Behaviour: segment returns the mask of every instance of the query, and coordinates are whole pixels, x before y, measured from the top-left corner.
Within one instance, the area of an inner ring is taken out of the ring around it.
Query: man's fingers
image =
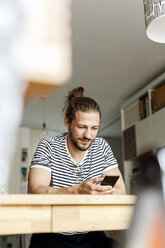
[[[97,183],[102,182],[103,178],[97,177],[93,178],[88,180],[92,183]]]
[[[116,191],[115,190],[112,186],[109,185],[105,186],[100,185],[92,184],[91,188],[93,191],[100,192],[107,192],[108,190],[108,192],[112,190]]]
[[[99,193],[108,194],[112,194],[116,191],[114,187],[113,189],[113,187],[109,185],[105,186],[99,185],[95,185],[95,186],[94,190]]]
[[[97,183],[100,183],[103,179],[104,178],[97,177],[95,178],[93,178],[86,181],[88,185],[88,187],[90,194],[114,194],[116,190],[111,186],[109,185],[104,186],[102,185],[97,185]]]
[[[108,185],[109,186],[105,186],[97,185],[95,189],[96,191],[103,192],[107,191],[112,190],[112,186]]]

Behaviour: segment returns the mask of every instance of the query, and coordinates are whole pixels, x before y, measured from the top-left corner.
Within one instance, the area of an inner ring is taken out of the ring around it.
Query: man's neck
[[[73,159],[76,163],[80,163],[83,159],[86,153],[86,151],[81,151],[73,145],[69,137],[67,137],[67,143],[68,149]]]

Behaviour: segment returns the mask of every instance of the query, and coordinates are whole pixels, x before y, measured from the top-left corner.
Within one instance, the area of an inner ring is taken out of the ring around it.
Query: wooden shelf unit
[[[130,177],[134,175],[132,172],[135,167],[136,169],[136,158],[141,155],[145,153],[159,148],[165,145],[165,128],[164,130],[165,122],[165,72],[149,84],[144,88],[138,92],[125,102],[121,107],[122,134],[123,142],[124,171],[127,191],[129,193],[131,193],[130,182]]]

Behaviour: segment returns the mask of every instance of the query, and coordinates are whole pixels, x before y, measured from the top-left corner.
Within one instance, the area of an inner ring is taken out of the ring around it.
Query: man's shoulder
[[[52,144],[53,146],[53,144],[65,142],[66,137],[66,133],[62,133],[54,136],[51,136],[43,139],[46,141],[51,145]]]
[[[105,144],[105,139],[101,137],[96,137],[93,143],[93,146],[97,146],[95,147],[101,146]]]

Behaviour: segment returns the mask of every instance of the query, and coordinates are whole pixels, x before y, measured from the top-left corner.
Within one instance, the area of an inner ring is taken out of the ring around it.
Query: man
[[[28,191],[29,193],[50,194],[125,194],[125,188],[121,173],[119,171],[117,162],[108,143],[102,138],[96,138],[100,124],[101,114],[99,105],[91,98],[83,96],[84,89],[82,87],[78,87],[70,92],[69,93],[65,103],[65,124],[69,132],[42,140],[38,146],[33,158],[30,169]],[[62,248],[79,247],[83,248],[102,247],[108,248],[112,247],[113,239],[107,238],[103,232],[89,232],[86,233],[41,234],[33,235],[31,241],[30,248],[38,248],[46,247],[47,243],[49,248],[56,247]],[[102,186],[100,184],[106,174],[116,174],[120,176],[114,188],[110,186]]]

